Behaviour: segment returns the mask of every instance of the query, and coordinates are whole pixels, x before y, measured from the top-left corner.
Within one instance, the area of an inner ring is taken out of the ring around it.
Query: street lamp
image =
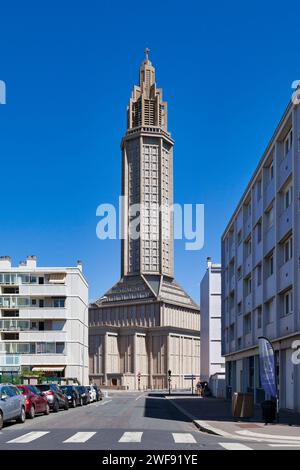
[[[171,394],[171,373],[172,373],[170,369],[168,371],[168,381],[169,395]]]

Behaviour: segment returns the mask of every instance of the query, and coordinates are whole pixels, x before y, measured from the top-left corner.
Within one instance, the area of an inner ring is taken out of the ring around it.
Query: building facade
[[[139,85],[134,86],[127,110],[127,131],[121,142],[122,158],[122,194],[124,198],[123,213],[123,236],[121,254],[121,280],[102,297],[90,306],[89,321],[90,367],[90,376],[96,383],[133,389],[144,388],[163,388],[167,386],[167,371],[172,370],[172,387],[182,387],[186,385],[183,375],[189,373],[199,374],[200,338],[200,317],[199,308],[174,279],[173,266],[173,218],[171,208],[173,204],[173,141],[167,127],[167,106],[162,97],[162,89],[156,88],[155,77],[155,69],[150,61],[146,49],[146,57],[141,65],[139,73]],[[136,204],[139,208],[139,236],[135,236],[136,225],[134,223],[136,215],[132,210]]]
[[[25,263],[20,263],[18,267],[12,267],[10,257],[0,257],[0,371],[2,375],[13,373],[21,373],[42,371],[45,376],[75,379],[84,384],[88,384],[88,285],[82,273],[82,266],[79,261],[76,267],[71,268],[37,267],[36,257],[28,257]]]
[[[219,397],[225,395],[224,385],[225,375],[225,358],[222,357],[221,350],[221,264],[212,263],[211,258],[207,258],[207,269],[200,285],[200,300],[201,322],[201,360],[200,362],[201,380],[208,382],[213,390],[214,394]]]
[[[227,391],[229,396],[233,391],[246,391],[253,392],[257,403],[266,398],[260,384],[258,350],[257,345],[259,336],[265,336],[272,342],[276,355],[280,403],[283,408],[300,411],[300,365],[295,364],[295,341],[300,340],[300,287],[299,283],[300,251],[300,107],[291,102],[285,112],[254,173],[222,237],[222,342],[226,363]]]

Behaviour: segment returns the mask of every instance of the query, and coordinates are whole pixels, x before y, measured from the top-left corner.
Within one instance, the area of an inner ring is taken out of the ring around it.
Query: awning
[[[46,366],[44,367],[34,367],[33,366],[32,371],[36,371],[53,372],[51,371],[60,372],[62,371],[66,368],[63,366]]]

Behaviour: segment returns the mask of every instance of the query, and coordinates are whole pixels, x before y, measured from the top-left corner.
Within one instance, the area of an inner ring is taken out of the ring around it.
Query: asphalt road
[[[64,449],[103,450],[215,450],[233,449],[246,446],[245,450],[252,449],[272,449],[267,443],[258,443],[249,441],[237,442],[217,436],[204,433],[199,430],[163,396],[145,393],[115,392],[100,402],[57,413],[52,413],[48,416],[37,416],[32,420],[27,419],[24,424],[7,424],[0,433],[0,449],[7,450],[53,450]]]

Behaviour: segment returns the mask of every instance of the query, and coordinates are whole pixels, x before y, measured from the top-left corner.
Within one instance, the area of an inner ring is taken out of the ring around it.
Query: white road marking
[[[35,431],[37,432],[30,432],[23,435],[17,438],[11,440],[6,443],[28,443],[33,441],[49,433],[49,431],[41,432]]]
[[[172,433],[175,443],[197,443],[195,439],[192,434],[188,433]]]
[[[224,449],[229,450],[254,450],[249,447],[243,444],[239,443],[220,443],[218,444],[224,448]]]
[[[299,449],[300,445],[300,444],[268,444],[269,447],[298,447]]]
[[[108,403],[112,401],[112,399],[111,399],[109,400],[108,400],[104,402],[101,403],[100,406],[106,405]]]
[[[72,436],[64,441],[62,442],[67,443],[84,443],[86,442],[97,433],[95,432],[77,432]]]
[[[135,400],[139,400],[140,398],[144,397],[144,394],[142,394],[138,396]]]
[[[284,441],[284,440],[291,441],[299,442],[300,444],[300,437],[298,436],[289,436],[260,433],[256,433],[248,430],[243,430],[239,431],[235,432],[240,435],[245,436],[260,438],[273,439],[276,443],[276,439]]]
[[[118,442],[135,443],[141,442],[143,432],[124,432],[124,433]]]

